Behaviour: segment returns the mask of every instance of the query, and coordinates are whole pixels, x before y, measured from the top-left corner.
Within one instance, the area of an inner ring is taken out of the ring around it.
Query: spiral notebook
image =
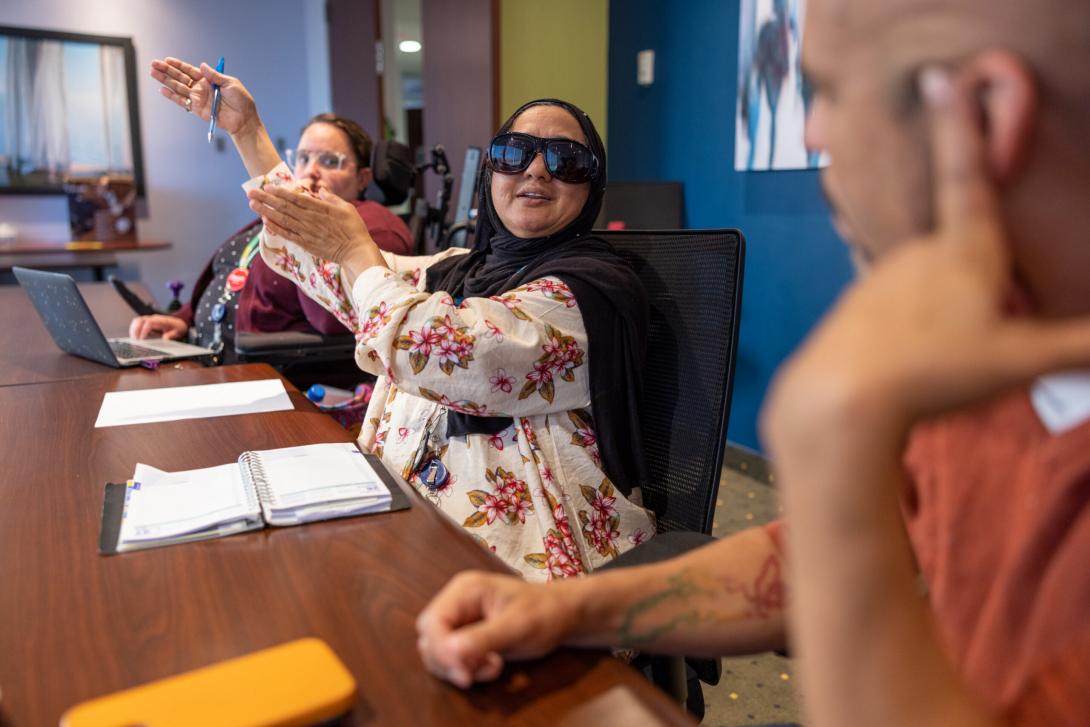
[[[226,536],[270,526],[291,526],[308,522],[408,508],[408,499],[380,461],[349,443],[326,443],[243,453],[236,463],[170,473],[139,462],[132,479],[127,483],[106,485],[99,552],[111,554]]]

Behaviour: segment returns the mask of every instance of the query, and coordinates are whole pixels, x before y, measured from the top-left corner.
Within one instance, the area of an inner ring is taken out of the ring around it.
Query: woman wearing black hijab
[[[640,445],[637,407],[647,310],[638,277],[607,243],[589,234],[602,202],[606,182],[604,145],[586,113],[564,101],[546,99],[525,104],[503,125],[491,144],[481,179],[477,236],[472,251],[449,250],[432,257],[403,257],[380,253],[357,216],[329,194],[316,199],[293,191],[293,182],[276,169],[247,184],[252,208],[264,216],[266,233],[261,252],[271,268],[290,278],[357,332],[359,366],[380,376],[359,441],[527,578],[567,577],[592,570],[654,533],[653,517],[637,503],[645,471]],[[272,166],[251,158],[248,169]]]

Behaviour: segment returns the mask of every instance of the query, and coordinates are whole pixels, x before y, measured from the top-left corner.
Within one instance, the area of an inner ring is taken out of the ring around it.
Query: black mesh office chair
[[[633,266],[644,285],[651,305],[641,407],[642,439],[651,479],[643,489],[644,504],[656,512],[658,536],[619,557],[607,567],[623,567],[664,560],[711,541],[711,532],[725,444],[737,348],[743,278],[744,238],[738,230],[698,230],[644,231],[598,231],[594,234],[610,242]],[[651,661],[655,682],[679,699],[703,705],[701,693],[693,693],[681,658],[655,658]],[[713,684],[719,681],[720,660],[690,660],[689,664],[701,680]]]
[[[745,238],[738,230],[626,231],[596,231],[595,235],[608,240],[634,267],[646,289],[651,307],[642,406],[643,443],[652,479],[644,490],[645,504],[658,514],[658,532],[689,531],[710,534],[725,444],[739,327]]]

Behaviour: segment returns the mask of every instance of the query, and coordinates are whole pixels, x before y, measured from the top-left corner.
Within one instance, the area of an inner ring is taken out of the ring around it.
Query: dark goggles
[[[575,141],[560,138],[544,139],[524,133],[510,132],[496,136],[489,145],[488,162],[493,171],[505,174],[513,174],[525,171],[538,153],[542,154],[546,169],[551,176],[563,182],[575,184],[587,182],[596,178],[599,172],[599,161],[590,149]]]

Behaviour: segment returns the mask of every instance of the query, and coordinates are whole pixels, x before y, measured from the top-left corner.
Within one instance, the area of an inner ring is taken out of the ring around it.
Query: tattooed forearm
[[[778,614],[784,604],[784,592],[778,555],[770,554],[750,583],[728,577],[716,577],[702,574],[692,569],[687,569],[668,578],[664,587],[626,608],[617,632],[619,641],[623,646],[633,648],[641,647],[685,627],[704,625],[751,619],[766,620]]]
[[[668,579],[666,588],[650,595],[628,607],[623,614],[623,620],[617,632],[622,646],[629,647],[648,642],[672,630],[677,624],[673,622],[653,627],[649,631],[640,632],[636,630],[635,622],[645,613],[654,613],[656,608],[672,600],[685,600],[697,595],[706,595],[706,590],[696,583],[694,575],[687,570],[673,576]]]
[[[724,592],[740,594],[747,605],[746,616],[753,618],[767,618],[774,612],[782,610],[785,604],[784,591],[779,556],[772,553],[764,562],[758,574],[751,584],[740,583],[736,584],[730,579],[725,579]]]

